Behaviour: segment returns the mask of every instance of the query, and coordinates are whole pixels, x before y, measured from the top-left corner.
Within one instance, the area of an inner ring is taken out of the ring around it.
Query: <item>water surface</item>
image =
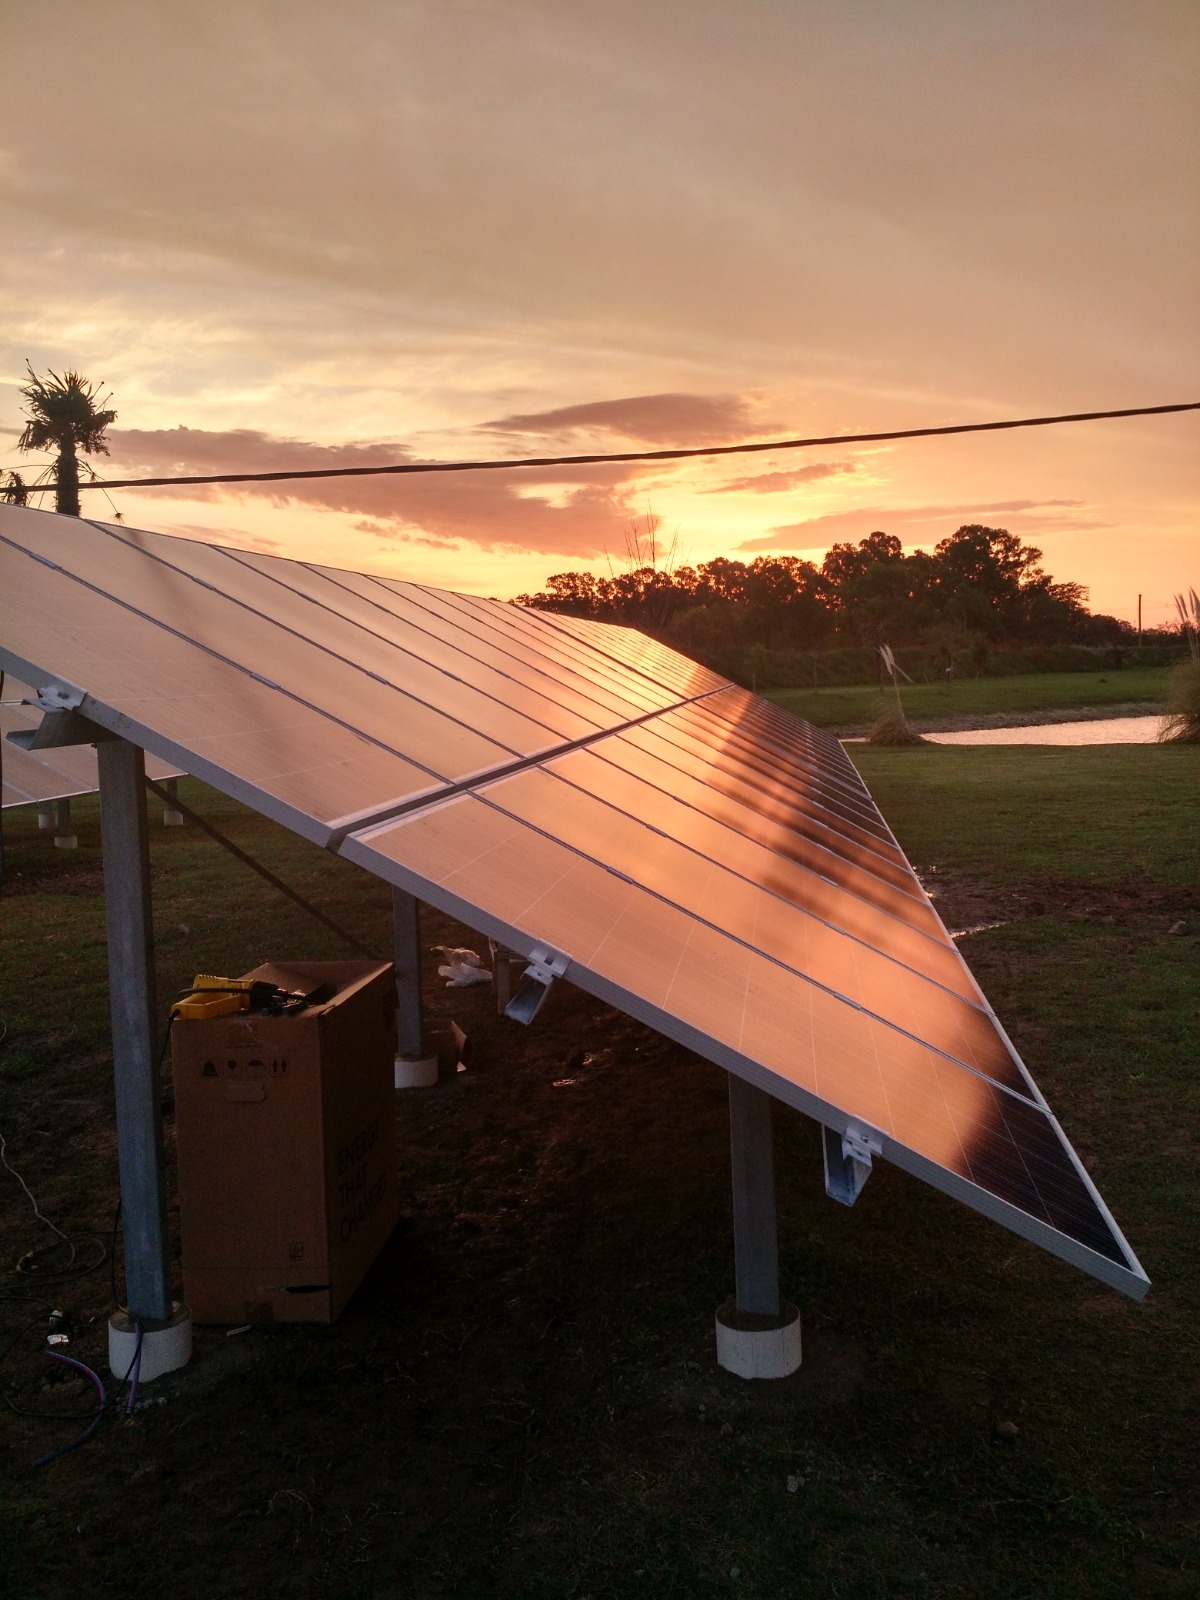
[[[963,745],[1046,745],[1073,746],[1114,744],[1154,743],[1164,720],[1159,715],[1149,715],[1007,727],[924,733],[924,738],[932,742]]]

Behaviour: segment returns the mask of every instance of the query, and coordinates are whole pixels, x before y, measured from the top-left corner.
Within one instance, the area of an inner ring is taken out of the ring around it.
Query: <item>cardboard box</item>
[[[397,1222],[394,1072],[396,990],[391,963],[353,962],[266,964],[245,976],[308,992],[324,981],[337,987],[333,999],[292,1016],[238,1015],[174,1023],[172,1033],[185,1301],[197,1323],[332,1321],[337,1317]]]

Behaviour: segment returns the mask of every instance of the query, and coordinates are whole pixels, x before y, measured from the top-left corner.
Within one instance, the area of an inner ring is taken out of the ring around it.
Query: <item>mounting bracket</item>
[[[833,1199],[845,1205],[854,1205],[871,1173],[873,1156],[882,1155],[885,1135],[866,1124],[852,1120],[841,1134],[827,1126],[822,1127],[822,1142],[826,1192]]]
[[[533,1021],[543,1005],[555,978],[564,976],[572,958],[547,946],[535,946],[531,953],[519,988],[505,1009],[505,1016],[526,1025]]]
[[[13,730],[6,735],[9,742],[27,751],[39,750],[111,741],[120,737],[103,728],[75,709],[61,706],[46,708],[40,694],[37,702],[26,702],[44,708],[42,720],[36,728]]]

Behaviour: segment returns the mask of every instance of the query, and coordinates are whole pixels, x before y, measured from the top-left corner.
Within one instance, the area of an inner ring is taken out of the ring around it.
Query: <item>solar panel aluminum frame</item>
[[[1021,1209],[883,1133],[881,1158],[1139,1302],[1150,1289],[1149,1279],[1059,1125],[1039,1095],[1040,1106],[1130,1265],[1124,1268]],[[572,984],[748,1082],[842,1137],[859,1125],[860,1119],[796,1084],[792,1083],[574,959],[564,975]],[[338,849],[347,859],[531,960],[546,943],[371,849],[372,827],[347,836]]]

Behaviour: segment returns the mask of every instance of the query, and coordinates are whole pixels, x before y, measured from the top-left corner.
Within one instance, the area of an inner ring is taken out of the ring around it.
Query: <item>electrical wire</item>
[[[237,845],[218,829],[195,812],[176,796],[172,797],[168,792],[147,776],[145,780],[146,787],[167,805],[179,811],[190,821],[297,905],[334,932],[358,952],[369,959],[375,959],[374,952]]]
[[[16,1271],[32,1278],[40,1278],[43,1283],[59,1282],[84,1275],[99,1268],[104,1262],[106,1249],[102,1239],[93,1234],[69,1235],[43,1214],[36,1198],[22,1174],[15,1169],[7,1157],[7,1138],[0,1130],[0,1163],[15,1178],[28,1199],[36,1218],[58,1237],[54,1242],[25,1252],[18,1261]],[[35,1264],[64,1246],[71,1252],[65,1267],[45,1269]],[[94,1261],[77,1263],[78,1245],[88,1239],[99,1245],[99,1254]],[[0,1300],[37,1300],[39,1295],[23,1290],[15,1290],[8,1286],[0,1286]],[[6,1026],[0,1042],[8,1031]]]
[[[26,1418],[55,1421],[84,1420],[89,1424],[83,1433],[66,1444],[36,1459],[31,1465],[32,1471],[41,1468],[78,1448],[92,1438],[107,1414],[118,1407],[132,1376],[132,1382],[125,1412],[131,1416],[135,1408],[144,1334],[142,1326],[138,1322],[135,1351],[124,1377],[113,1395],[108,1395],[103,1381],[94,1368],[77,1359],[49,1349],[42,1351],[49,1358],[77,1371],[91,1381],[99,1397],[99,1403],[93,1411],[82,1413],[36,1411],[17,1406],[5,1388],[0,1384],[0,1395],[13,1414]],[[0,1364],[20,1339],[41,1320],[40,1315],[26,1324],[0,1353]]]
[[[77,1360],[48,1349],[45,1353],[50,1359],[60,1362],[81,1372],[94,1384],[99,1396],[99,1403],[89,1427],[76,1439],[37,1459],[32,1464],[33,1469],[39,1469],[80,1447],[95,1434],[108,1409],[108,1399],[103,1381],[92,1368]]]
[[[127,1379],[130,1383],[128,1398],[126,1406],[126,1415],[132,1415],[134,1411],[140,1377],[142,1353],[144,1337],[144,1329],[140,1321],[135,1320],[136,1335],[134,1356],[130,1371],[132,1375],[127,1374]]]
[[[34,1214],[41,1223],[57,1236],[55,1242],[31,1249],[22,1255],[15,1270],[32,1278],[40,1278],[43,1283],[60,1282],[85,1275],[99,1268],[105,1260],[106,1248],[102,1239],[93,1234],[69,1235],[42,1213],[36,1198],[22,1174],[15,1169],[7,1157],[7,1138],[0,1130],[0,1163],[15,1178],[28,1199]],[[65,1246],[71,1252],[65,1267],[45,1269],[35,1264]],[[99,1245],[99,1253],[94,1261],[77,1263],[78,1244],[88,1240]],[[26,1290],[15,1290],[9,1286],[0,1286],[0,1300],[37,1300],[39,1296]],[[8,1033],[5,1025],[0,1042]]]
[[[108,1251],[103,1237],[96,1233],[83,1233],[65,1240],[71,1251],[71,1256],[65,1267],[45,1268],[37,1265],[43,1258],[61,1249],[64,1241],[55,1242],[25,1252],[18,1261],[16,1271],[47,1284],[59,1283],[81,1277],[99,1269],[107,1258]],[[79,1245],[89,1241],[99,1249],[94,1260],[77,1262],[76,1255]],[[29,1294],[6,1295],[4,1290],[0,1288],[0,1298],[35,1298]]]
[[[28,1419],[52,1421],[71,1421],[88,1420],[94,1414],[90,1411],[84,1413],[31,1409],[18,1405],[4,1385],[0,1383],[0,1397],[11,1412],[16,1416]],[[5,1361],[11,1352],[24,1336],[45,1319],[48,1312],[43,1308],[20,1328],[0,1353],[0,1366]]]
[[[653,462],[740,455],[835,445],[881,442],[998,431],[1141,416],[1163,415],[1200,409],[1200,401],[1184,403],[1012,419],[990,422],[782,439],[730,445],[714,445],[646,451],[605,452],[506,459],[412,462],[373,466],[101,480],[81,481],[79,490],[293,481],[353,477],[506,470],[631,462]],[[30,486],[32,492],[42,492],[56,485]]]
[[[22,1175],[13,1168],[7,1157],[7,1142],[4,1134],[0,1130],[0,1162],[9,1173],[14,1176],[29,1200],[35,1216],[63,1242],[71,1245],[70,1237],[61,1229],[41,1212],[36,1199]]]

